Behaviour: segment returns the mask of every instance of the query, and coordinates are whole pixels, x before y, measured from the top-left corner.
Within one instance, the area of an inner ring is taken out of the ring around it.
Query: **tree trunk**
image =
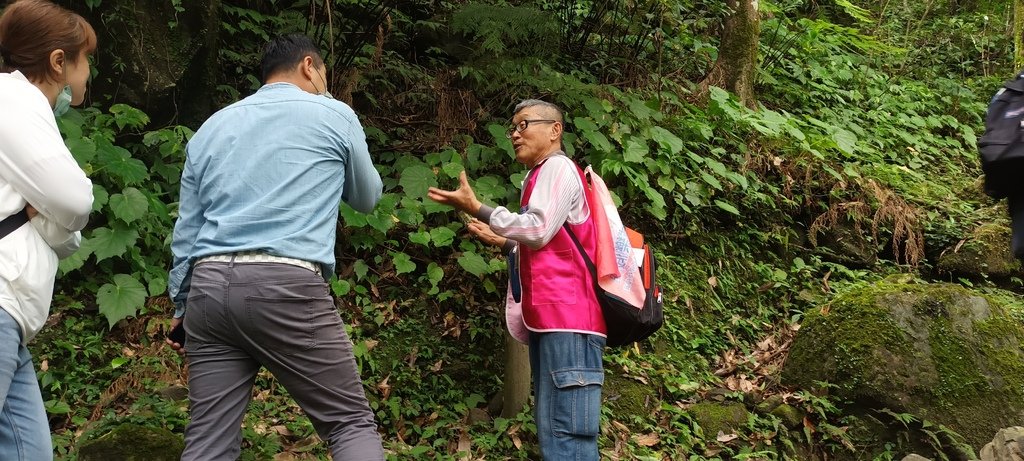
[[[1024,0],[1014,0],[1014,22],[1013,26],[1014,56],[1014,65],[1016,71],[1024,67]]]
[[[221,26],[221,0],[183,0],[176,5],[166,0],[105,0],[100,8],[75,10],[87,17],[99,35],[97,61],[98,77],[91,82],[92,93],[113,96],[102,104],[126,103],[142,110],[151,117],[152,126],[158,127],[179,123],[197,127],[217,108],[218,36]],[[72,0],[60,0],[64,7],[71,7]]]
[[[698,96],[704,100],[707,96],[709,87],[714,86],[725,89],[736,94],[742,103],[749,107],[755,107],[757,102],[754,91],[756,76],[760,24],[758,0],[726,0],[732,12],[724,24],[718,58],[705,79],[700,83]]]
[[[511,418],[518,414],[528,402],[532,383],[528,347],[516,340],[506,331],[505,335],[506,355],[504,378],[503,398],[501,416],[505,418]]]

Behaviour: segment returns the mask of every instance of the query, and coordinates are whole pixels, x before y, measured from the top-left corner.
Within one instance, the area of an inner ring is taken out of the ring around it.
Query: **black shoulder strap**
[[[27,211],[24,207],[22,210],[0,221],[0,240],[15,230],[19,228],[29,220],[28,217]]]
[[[564,222],[563,226],[581,254],[589,270],[596,285],[598,280],[597,275],[596,267],[585,250],[584,249],[567,222]]]
[[[569,225],[568,220],[562,224],[564,228],[583,257],[586,264],[591,274],[596,287],[598,280],[596,266],[590,258],[588,254],[584,249]],[[584,201],[587,201],[586,188],[592,184],[592,180],[589,174],[584,172],[573,160],[573,164],[577,171],[584,189],[583,193]],[[590,207],[593,205],[588,202],[586,206]]]

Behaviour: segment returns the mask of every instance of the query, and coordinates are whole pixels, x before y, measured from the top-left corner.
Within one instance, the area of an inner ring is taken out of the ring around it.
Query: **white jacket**
[[[0,72],[0,219],[15,214],[30,203],[39,213],[28,225],[24,225],[0,240],[0,306],[18,322],[22,331],[22,343],[26,344],[40,331],[48,316],[59,258],[68,256],[78,249],[81,239],[79,231],[86,225],[93,200],[92,185],[65,145],[57,127],[53,112],[46,97],[18,71],[9,74]]]

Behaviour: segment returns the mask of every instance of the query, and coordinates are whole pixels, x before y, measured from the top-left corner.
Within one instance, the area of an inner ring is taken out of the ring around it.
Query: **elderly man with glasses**
[[[535,417],[541,453],[545,460],[574,460],[595,461],[599,459],[597,439],[599,432],[601,390],[604,379],[602,357],[606,339],[606,326],[594,290],[595,285],[582,254],[576,249],[575,238],[593,259],[596,242],[594,223],[586,198],[583,172],[562,150],[563,119],[561,110],[553,104],[537,100],[526,100],[517,105],[507,135],[512,141],[517,161],[530,169],[523,184],[520,210],[516,213],[506,208],[483,205],[476,197],[464,172],[460,176],[460,188],[453,191],[431,188],[428,194],[432,200],[448,205],[474,216],[468,227],[475,236],[485,243],[502,247],[509,255],[510,281],[506,309],[507,327],[514,337],[529,346],[535,402]]]

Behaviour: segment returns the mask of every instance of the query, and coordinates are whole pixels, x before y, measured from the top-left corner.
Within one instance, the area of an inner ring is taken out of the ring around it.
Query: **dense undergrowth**
[[[253,70],[260,44],[270,32],[306,31],[331,44],[332,86],[361,113],[386,190],[378,210],[365,216],[343,206],[344,229],[338,238],[339,274],[330,282],[345,320],[388,449],[395,459],[534,459],[537,455],[529,411],[509,420],[480,414],[502,387],[504,263],[498,255],[467,237],[462,218],[424,198],[428,186],[451,187],[464,169],[486,203],[515,204],[522,173],[503,134],[510,109],[521,98],[538,97],[558,103],[567,111],[567,151],[580,162],[594,165],[620,198],[625,219],[648,235],[657,250],[666,298],[666,325],[652,339],[633,348],[610,350],[601,449],[608,459],[805,459],[813,454],[856,453],[837,402],[779,385],[778,369],[804,311],[853,286],[896,273],[946,279],[933,268],[938,254],[1002,211],[980,193],[974,144],[989,95],[1010,72],[1009,7],[988,1],[957,9],[958,2],[903,3],[763,1],[758,80],[759,109],[750,110],[725,91],[713,87],[705,99],[697,96],[697,85],[717,57],[718,35],[729,9],[719,1],[313,2],[286,8],[278,2],[223,1],[220,88],[224,104],[257,88]],[[74,459],[74,446],[126,421],[182,432],[188,407],[173,388],[184,385],[182,362],[159,345],[170,309],[165,299],[170,234],[185,143],[195,127],[152,127],[146,114],[100,95],[94,107],[73,112],[59,123],[72,151],[96,183],[96,206],[82,250],[63,263],[52,317],[33,347],[59,459]],[[261,373],[244,427],[244,459],[325,457],[312,428],[273,377]],[[788,430],[779,416],[756,413],[731,433],[711,433],[694,419],[693,405],[707,399],[740,401],[781,396],[808,414],[799,430]],[[844,230],[860,237],[863,259],[836,255],[826,243]]]

